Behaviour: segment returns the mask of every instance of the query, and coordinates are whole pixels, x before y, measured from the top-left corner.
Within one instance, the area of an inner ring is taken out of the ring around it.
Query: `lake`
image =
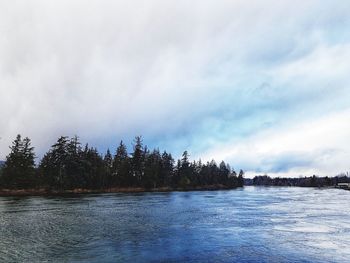
[[[350,262],[350,191],[334,189],[326,189],[287,187],[257,187],[249,186],[242,189],[213,191],[84,195],[65,197],[28,197],[24,198],[0,197],[0,262],[40,262],[44,261],[59,262],[242,262]]]

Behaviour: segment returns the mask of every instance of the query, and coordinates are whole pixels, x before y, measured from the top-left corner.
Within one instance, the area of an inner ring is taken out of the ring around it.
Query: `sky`
[[[60,135],[79,135],[83,143],[88,142],[103,152],[109,147],[113,152],[122,138],[130,146],[134,136],[142,134],[145,144],[172,152],[178,158],[185,149],[189,151],[191,159],[225,161],[237,169],[244,168],[248,177],[258,174],[268,174],[272,176],[335,175],[350,170],[350,2],[335,0],[272,1],[152,0],[113,1],[101,0],[63,0],[59,1],[35,0],[0,1],[0,160],[5,158],[9,151],[8,147],[18,133],[31,138],[39,160]]]

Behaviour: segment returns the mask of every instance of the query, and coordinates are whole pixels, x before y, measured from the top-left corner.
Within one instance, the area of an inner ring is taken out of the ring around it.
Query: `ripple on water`
[[[119,194],[85,195],[74,197],[62,197],[0,198],[0,261],[23,262],[51,261],[92,262],[123,262],[158,261],[177,262],[182,261],[205,262],[330,262],[345,262],[350,256],[350,192],[328,189],[261,187],[248,187],[230,191],[214,191],[192,192]]]

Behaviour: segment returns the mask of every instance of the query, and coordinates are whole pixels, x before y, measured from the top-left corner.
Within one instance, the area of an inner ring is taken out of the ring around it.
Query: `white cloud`
[[[249,1],[123,1],[69,1],[21,0],[0,2],[0,138],[0,159],[4,158],[8,150],[8,146],[18,132],[31,137],[40,157],[60,134],[77,135],[103,149],[122,138],[128,140],[135,135],[142,134],[155,146],[164,147],[177,154],[186,148],[196,156],[200,156],[203,149],[210,149],[228,141],[244,145],[255,134],[270,128],[277,129],[282,123],[287,128],[295,125],[297,121],[307,122],[315,118],[320,118],[329,112],[343,111],[350,97],[348,78],[350,53],[348,29],[350,25],[349,11],[350,7],[347,1]],[[254,169],[268,168],[286,162],[271,155],[272,160],[269,167],[252,163]],[[219,159],[222,155],[213,150],[211,157]],[[304,151],[305,159],[311,158],[313,153]],[[298,160],[294,160],[290,165],[296,165]]]
[[[299,123],[293,126],[287,126],[259,131],[255,134],[237,143],[229,143],[210,150],[204,157],[209,160],[211,156],[215,156],[219,159],[228,160],[247,169],[247,175],[252,176],[258,174],[268,173],[273,176],[287,176],[310,175],[314,174],[323,175],[333,175],[350,170],[349,162],[350,156],[349,138],[350,136],[350,109],[339,112],[330,114],[315,120],[310,120]]]

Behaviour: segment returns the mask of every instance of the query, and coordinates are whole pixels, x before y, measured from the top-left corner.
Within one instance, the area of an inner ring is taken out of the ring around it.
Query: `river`
[[[59,197],[0,197],[0,262],[6,262],[196,262],[350,262],[350,191],[334,189],[301,188],[293,187],[257,187],[249,186],[242,189],[213,191],[84,195]]]

